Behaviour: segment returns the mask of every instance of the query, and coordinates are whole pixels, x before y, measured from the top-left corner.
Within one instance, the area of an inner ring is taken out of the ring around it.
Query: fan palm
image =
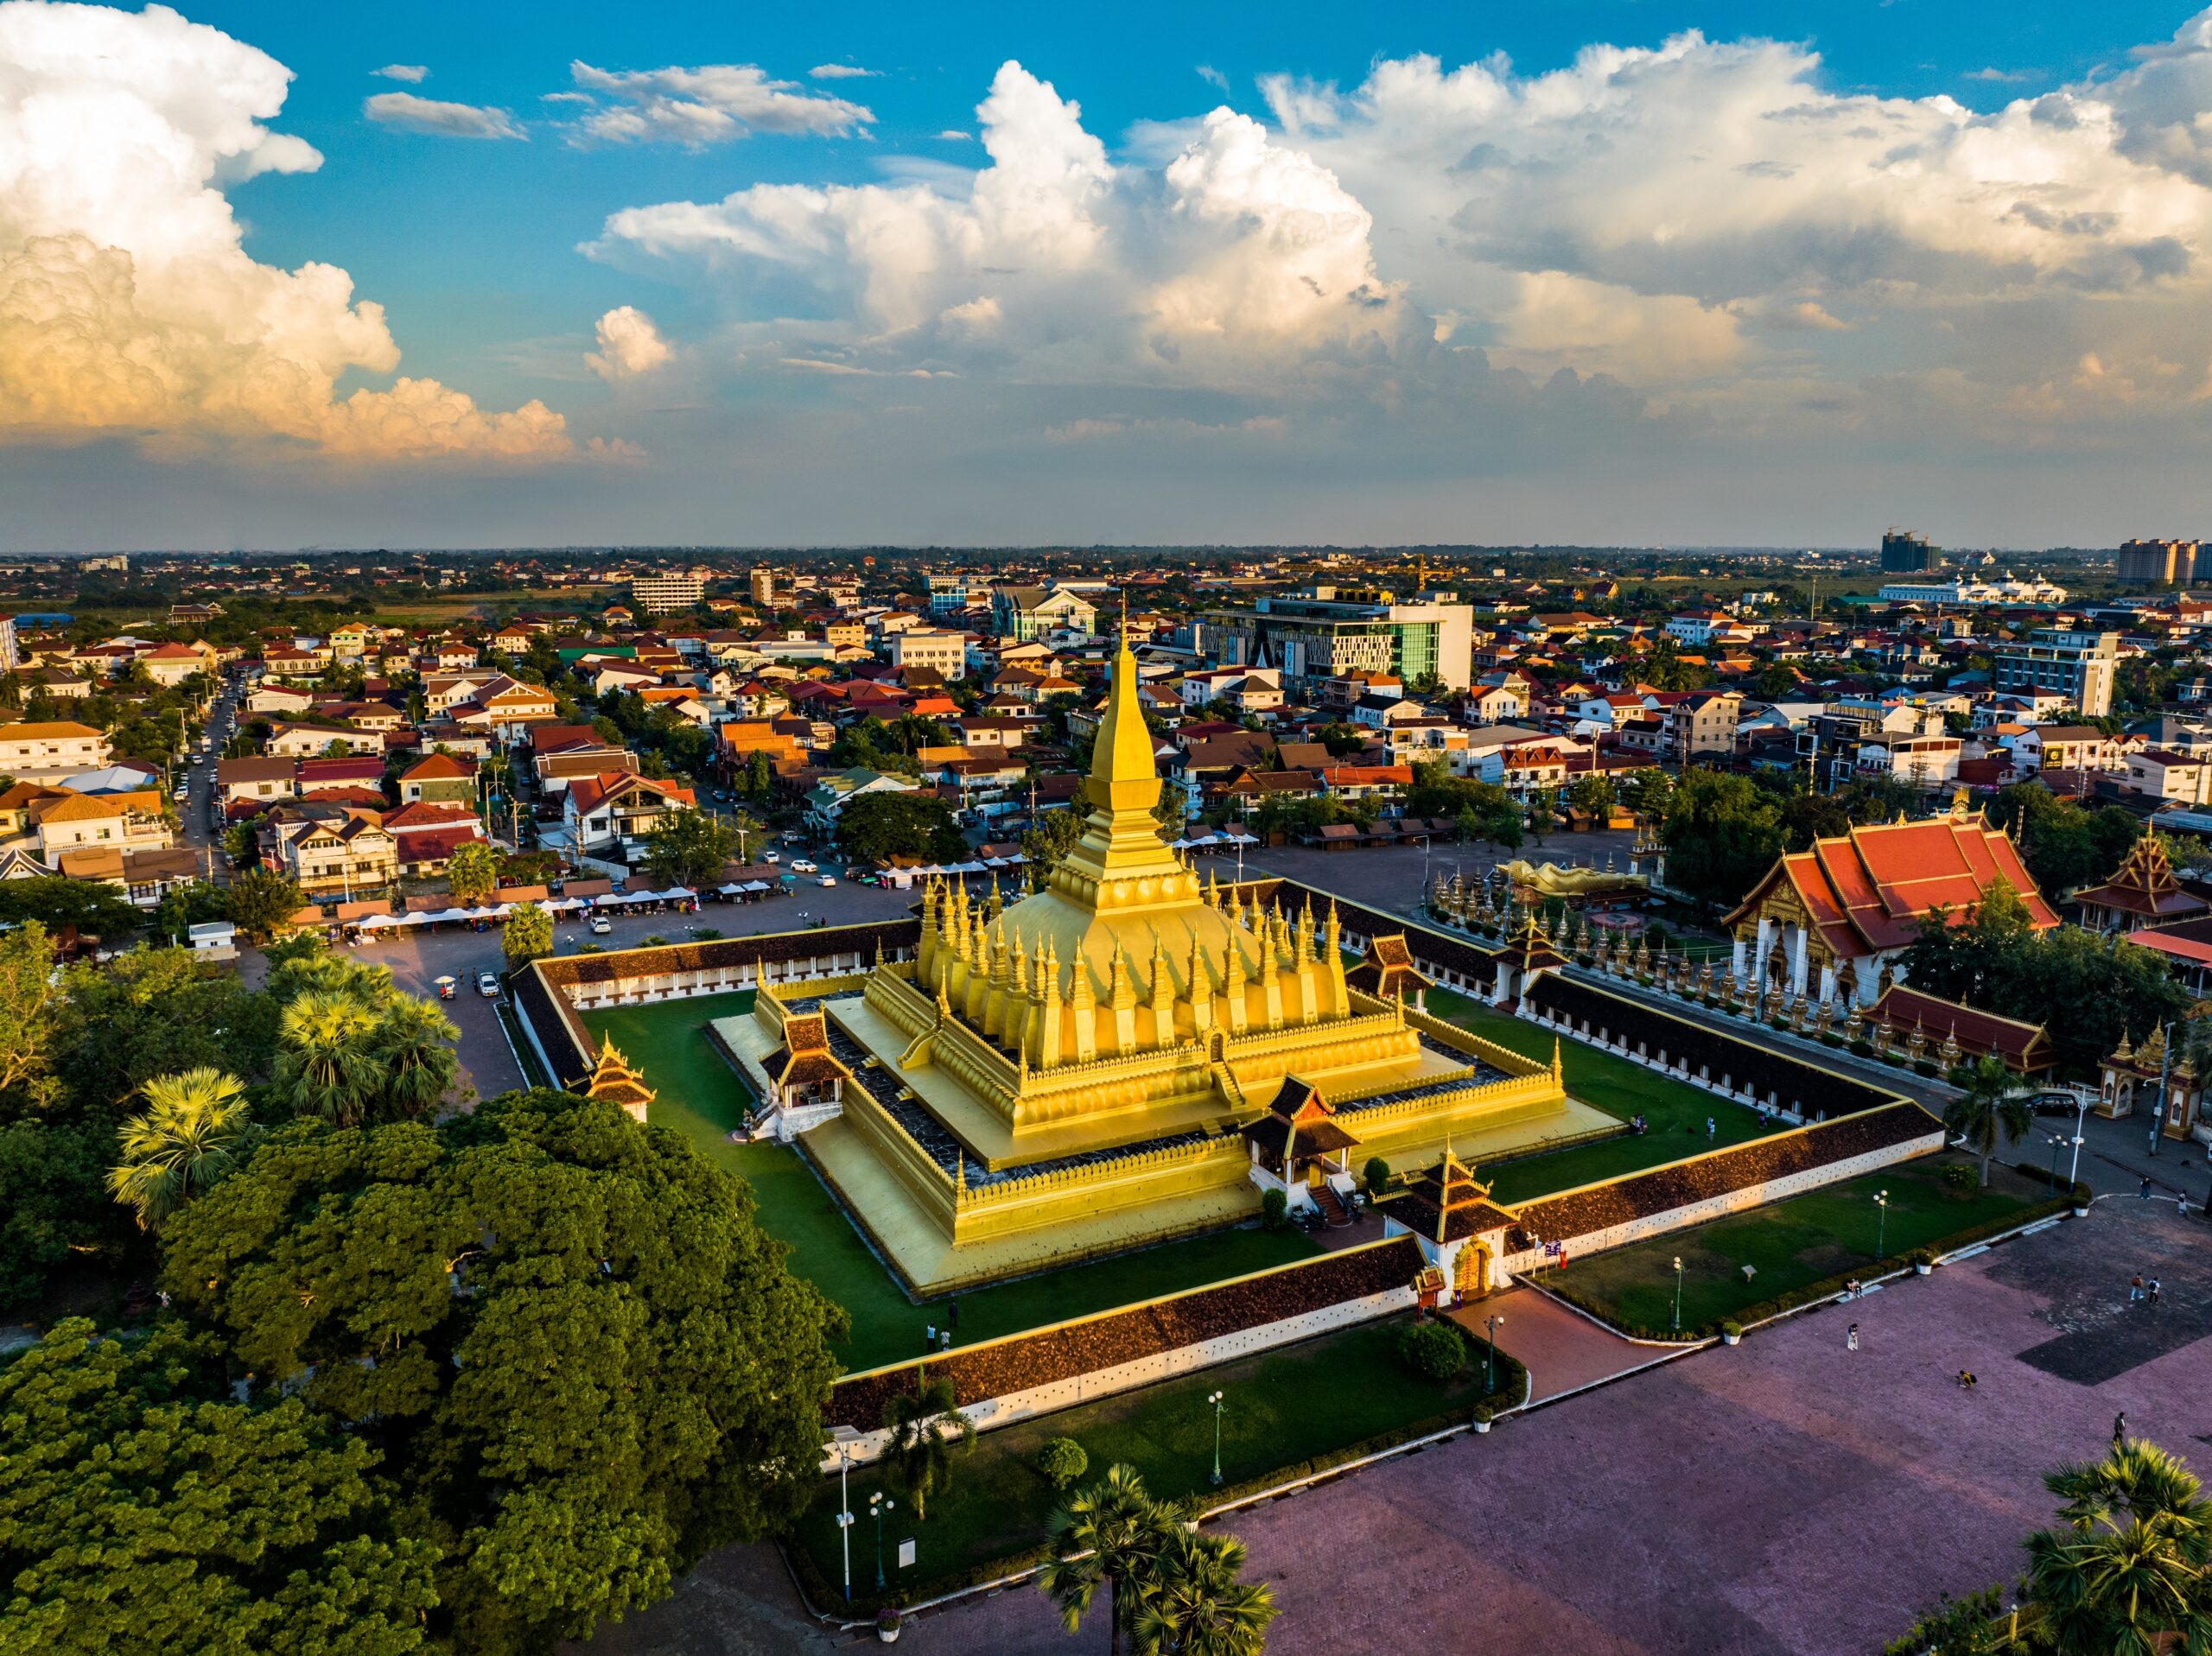
[[[142,1090],[149,1108],[124,1122],[121,1133],[122,1163],[109,1172],[106,1184],[117,1199],[135,1209],[141,1228],[153,1228],[230,1171],[253,1133],[240,1080],[208,1066],[149,1080]]]
[[[454,1047],[459,1031],[433,1004],[413,997],[397,998],[375,1031],[370,1049],[381,1072],[379,1114],[389,1118],[410,1118],[435,1105],[452,1084],[458,1067]]]
[[[1132,1602],[1131,1632],[1138,1656],[1256,1656],[1264,1648],[1267,1627],[1278,1612],[1268,1585],[1238,1580],[1245,1561],[1245,1548],[1231,1536],[1197,1534],[1179,1524],[1166,1532],[1162,1548],[1145,1570]]]
[[[383,1076],[371,1044],[378,1022],[374,1011],[360,999],[341,991],[316,989],[302,992],[284,1008],[279,1025],[279,1051],[274,1070],[280,1092],[295,1110],[342,1126],[354,1126],[382,1088]]]
[[[1140,1584],[1168,1544],[1168,1534],[1181,1526],[1178,1509],[1153,1501],[1135,1468],[1116,1462],[1097,1482],[1079,1490],[1050,1520],[1051,1553],[1037,1576],[1040,1589],[1058,1605],[1065,1629],[1074,1634],[1102,1588],[1108,1593],[1110,1649],[1119,1656],[1124,1628],[1131,1619]]]
[[[2032,1128],[2033,1109],[2025,1095],[2009,1095],[2017,1083],[2012,1073],[1995,1056],[1984,1056],[1969,1071],[1961,1094],[1945,1108],[1944,1126],[1980,1157],[1980,1183],[1986,1187],[1989,1182],[1990,1164],[2000,1135],[2009,1142],[2016,1142]]]
[[[2068,1464],[2045,1475],[2045,1486],[2066,1502],[2059,1511],[2066,1527],[2037,1532],[2027,1538],[2028,1583],[2064,1656],[2143,1656],[2172,1647],[2198,1656],[2212,1650],[2212,1504],[2181,1460],[2142,1440],[2127,1440],[2100,1462]]]
[[[950,1482],[950,1446],[957,1439],[971,1453],[976,1438],[976,1428],[969,1418],[955,1407],[954,1391],[949,1380],[925,1380],[915,1393],[893,1396],[885,1409],[885,1424],[892,1434],[885,1458],[892,1481],[911,1501],[918,1521],[925,1519],[927,1495]]]

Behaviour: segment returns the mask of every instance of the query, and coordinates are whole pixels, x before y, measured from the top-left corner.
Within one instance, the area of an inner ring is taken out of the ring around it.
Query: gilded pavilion
[[[1557,1066],[1526,1059],[1349,980],[1334,908],[1287,912],[1198,872],[1161,839],[1153,812],[1161,786],[1137,697],[1135,664],[1125,639],[1117,650],[1086,788],[1089,813],[1081,841],[1018,902],[954,881],[925,888],[917,959],[760,994],[753,1015],[714,1026],[765,1100],[774,1094],[764,1062],[793,1051],[785,1024],[817,1015],[841,1071],[831,1102],[815,1092],[798,1119],[798,1143],[906,1283],[926,1293],[1242,1221],[1288,1170],[1262,1166],[1260,1146],[1245,1134],[1289,1088],[1326,1092],[1336,1155],[1298,1166],[1298,1177],[1349,1184],[1353,1154],[1417,1166],[1454,1143],[1462,1155],[1487,1157],[1605,1124],[1607,1119],[1565,1096]]]

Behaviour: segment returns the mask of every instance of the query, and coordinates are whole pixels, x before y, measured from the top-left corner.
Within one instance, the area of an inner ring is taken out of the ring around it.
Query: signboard
[[[911,1567],[917,1562],[917,1545],[915,1539],[908,1539],[899,1542],[898,1548],[897,1564],[901,1569]]]

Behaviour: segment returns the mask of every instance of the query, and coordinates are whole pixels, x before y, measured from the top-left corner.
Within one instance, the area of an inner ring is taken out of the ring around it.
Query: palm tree
[[[239,1079],[210,1067],[201,1067],[148,1081],[142,1090],[149,1108],[124,1123],[120,1135],[124,1161],[108,1173],[107,1186],[118,1200],[134,1209],[141,1228],[154,1228],[232,1170],[253,1134]]]
[[[1107,1590],[1111,1652],[1119,1656],[1124,1627],[1132,1618],[1139,1586],[1167,1545],[1168,1532],[1180,1528],[1181,1512],[1173,1505],[1154,1502],[1134,1467],[1117,1462],[1097,1482],[1078,1491],[1050,1520],[1051,1557],[1039,1568],[1039,1587],[1058,1604],[1065,1629],[1073,1634],[1103,1586]]]
[[[1131,1618],[1132,1641],[1140,1656],[1257,1656],[1264,1647],[1267,1627],[1277,1613],[1268,1585],[1239,1581],[1246,1550],[1233,1536],[1198,1534],[1179,1523],[1166,1532],[1164,1546],[1148,1570]]]
[[[977,1436],[974,1422],[954,1406],[955,1398],[950,1380],[925,1380],[915,1393],[894,1395],[885,1407],[885,1424],[892,1434],[886,1457],[892,1481],[911,1501],[917,1520],[925,1520],[926,1496],[950,1482],[950,1444],[957,1439],[971,1453]]]
[[[381,1075],[378,1114],[387,1119],[411,1118],[436,1105],[452,1084],[458,1067],[454,1045],[460,1031],[433,1004],[411,996],[396,997],[375,1031],[370,1049]]]
[[[301,992],[283,1010],[279,1025],[279,1050],[274,1072],[280,1092],[295,1110],[342,1126],[354,1126],[384,1085],[377,1057],[369,1045],[378,1020],[369,1005],[356,996],[337,990],[315,989]]]
[[[2072,1463],[2044,1475],[2045,1486],[2066,1502],[2059,1511],[2066,1527],[2039,1532],[2027,1538],[2028,1583],[2056,1638],[2061,1656],[2147,1656],[2172,1646],[2192,1653],[2212,1650],[2212,1594],[2208,1594],[2208,1561],[2212,1559],[2212,1505],[2183,1462],[2147,1442],[2131,1438],[2098,1463]],[[2178,1645],[2161,1635],[2179,1634]]]
[[[1970,1070],[1961,1094],[1946,1107],[1942,1120],[1947,1129],[1978,1153],[1980,1160],[1980,1183],[1985,1188],[1989,1183],[1990,1164],[2000,1134],[2009,1142],[2017,1142],[2033,1126],[2033,1108],[2025,1095],[2011,1095],[2016,1079],[1999,1058],[1985,1056]]]

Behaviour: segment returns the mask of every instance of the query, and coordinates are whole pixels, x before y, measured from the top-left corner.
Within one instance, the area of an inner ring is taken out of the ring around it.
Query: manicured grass
[[[855,1373],[920,1355],[926,1326],[947,1323],[943,1299],[916,1305],[872,1251],[798,1152],[780,1145],[732,1143],[727,1134],[743,1121],[749,1099],[744,1082],[705,1038],[708,1022],[750,1012],[752,993],[744,992],[583,1013],[594,1037],[606,1032],[657,1091],[648,1120],[683,1133],[701,1152],[752,1185],[764,1227],[791,1247],[791,1267],[849,1311],[852,1332],[838,1355]],[[957,1296],[961,1343],[969,1343],[1183,1291],[1310,1256],[1319,1250],[1310,1238],[1295,1229],[1274,1234],[1248,1228],[1219,1232]]]
[[[1707,1326],[1781,1294],[1857,1270],[1872,1274],[1878,1238],[1891,1260],[1923,1246],[1940,1250],[1950,1239],[1991,1226],[2038,1205],[2046,1196],[2044,1182],[1994,1165],[1990,1189],[1954,1186],[1943,1175],[1945,1166],[1973,1164],[1946,1156],[1880,1171],[1673,1234],[1593,1256],[1540,1278],[1624,1327],[1664,1331],[1674,1326],[1675,1257],[1682,1259],[1681,1327],[1686,1330]],[[1885,1227],[1872,1196],[1884,1190],[1890,1197]]]
[[[971,1454],[955,1450],[950,1485],[929,1496],[924,1521],[913,1520],[909,1501],[874,1468],[855,1470],[850,1478],[855,1606],[874,1608],[874,1542],[868,1496],[880,1488],[898,1504],[883,1526],[889,1602],[922,1597],[929,1587],[1045,1545],[1049,1515],[1061,1499],[1033,1466],[1038,1450],[1049,1437],[1071,1437],[1090,1457],[1087,1482],[1119,1461],[1135,1466],[1155,1497],[1209,1495],[1214,1444],[1214,1411],[1205,1399],[1216,1389],[1227,1394],[1221,1423],[1221,1464],[1226,1488],[1258,1480],[1313,1459],[1441,1417],[1468,1414],[1484,1394],[1482,1341],[1469,1339],[1470,1365],[1450,1383],[1437,1383],[1408,1371],[1395,1352],[1402,1316],[981,1435]],[[830,1594],[823,1608],[842,1601],[838,1535],[839,1482],[832,1475],[791,1538]],[[1502,1358],[1497,1371],[1501,1407],[1519,1402],[1521,1376]],[[894,1569],[898,1542],[910,1537],[918,1542],[916,1566],[903,1573]]]
[[[1758,1138],[1764,1132],[1757,1112],[1573,1038],[1559,1037],[1566,1086],[1572,1095],[1624,1121],[1643,1114],[1649,1131],[1509,1164],[1477,1175],[1495,1181],[1494,1199],[1512,1203],[1611,1178]],[[1554,1032],[1448,990],[1432,988],[1427,993],[1428,1010],[1485,1039],[1528,1056],[1548,1062],[1553,1051]],[[1716,1131],[1707,1137],[1708,1119]]]

